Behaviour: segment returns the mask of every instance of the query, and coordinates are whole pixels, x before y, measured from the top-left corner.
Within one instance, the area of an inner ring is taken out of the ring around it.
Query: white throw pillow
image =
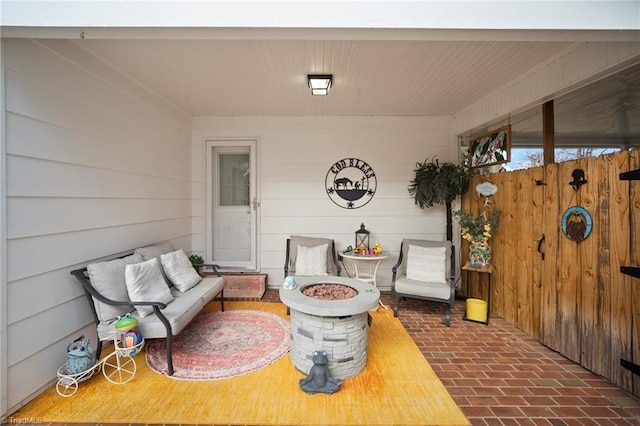
[[[446,264],[445,259],[446,247],[425,247],[414,245],[410,245],[407,255],[407,269],[406,274],[407,278],[418,281],[429,282],[446,283]]]
[[[327,256],[328,244],[318,245],[320,246],[308,247],[297,245],[297,253],[295,269],[295,274],[302,276],[314,276],[327,275]]]
[[[125,280],[130,300],[133,302],[145,301],[146,302],[159,302],[167,304],[174,300],[174,298],[168,286],[162,276],[157,258],[153,258],[141,263],[126,265],[125,272]],[[134,305],[140,317],[142,318],[147,316],[153,312],[153,306],[138,305]]]
[[[183,250],[180,249],[160,256],[161,263],[165,273],[169,279],[180,292],[185,292],[199,283],[203,278],[197,273],[192,264]]]
[[[134,253],[138,254],[142,256],[142,261],[147,261],[154,257],[158,259],[158,262],[160,262],[160,255],[175,251],[175,247],[173,245],[170,241],[166,241],[154,244],[142,247],[135,249]],[[168,285],[169,283],[169,279],[166,275],[164,270],[160,267],[163,278],[164,278]]]
[[[129,298],[124,276],[125,268],[127,264],[139,263],[143,261],[142,255],[135,254],[122,258],[103,262],[88,264],[87,269],[89,278],[92,285],[99,293],[112,300],[124,302],[129,302]],[[101,302],[94,298],[94,304],[98,317],[102,322],[106,322],[133,310],[130,306],[111,305]]]

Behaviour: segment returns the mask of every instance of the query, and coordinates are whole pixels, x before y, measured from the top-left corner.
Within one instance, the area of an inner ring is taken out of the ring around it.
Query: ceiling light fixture
[[[326,75],[307,75],[308,79],[308,85],[311,90],[312,95],[317,96],[324,96],[328,94],[328,92],[332,85],[332,77],[331,73]]]

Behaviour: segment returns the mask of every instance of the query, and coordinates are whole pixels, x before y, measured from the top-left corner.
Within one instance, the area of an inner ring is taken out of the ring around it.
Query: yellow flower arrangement
[[[474,245],[488,246],[488,241],[492,236],[496,229],[499,221],[500,211],[498,210],[494,210],[489,213],[485,212],[478,216],[476,218],[469,213],[459,210],[453,213],[458,220],[460,225],[460,230],[462,238]]]

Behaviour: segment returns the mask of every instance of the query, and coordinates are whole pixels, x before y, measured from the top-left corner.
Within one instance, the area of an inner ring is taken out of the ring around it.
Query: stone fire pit
[[[326,350],[329,360],[329,368],[333,377],[343,379],[355,376],[363,370],[366,364],[367,352],[367,332],[369,311],[377,308],[380,296],[379,290],[371,285],[354,279],[331,276],[322,277],[295,277],[297,285],[293,290],[280,289],[280,300],[290,308],[291,338],[291,359],[295,368],[307,375],[313,365],[312,357],[315,350]],[[307,287],[319,284],[334,284],[348,286],[355,290],[355,296],[347,299],[333,300],[318,299],[304,295],[302,291]]]

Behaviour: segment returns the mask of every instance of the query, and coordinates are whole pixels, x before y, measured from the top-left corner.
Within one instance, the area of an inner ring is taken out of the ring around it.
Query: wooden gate
[[[493,267],[491,312],[516,325],[549,347],[640,397],[640,378],[620,365],[621,358],[640,365],[640,342],[638,338],[638,325],[640,321],[640,279],[620,273],[621,266],[640,266],[638,219],[640,215],[640,182],[620,180],[619,173],[640,168],[640,150],[592,158],[587,158],[519,171],[476,176],[472,179],[470,192],[463,197],[463,208],[477,214],[483,211],[486,200],[474,191],[476,185],[488,179],[498,186],[498,193],[488,200],[502,212],[498,229],[491,241]],[[561,224],[563,215],[572,205],[584,208],[591,217],[591,233],[580,243],[569,239],[563,232]],[[474,281],[467,282],[467,277],[463,275],[463,293],[469,288],[474,296],[486,298],[486,286]],[[576,189],[571,184],[575,169],[583,169],[587,183]],[[477,281],[480,274],[471,274],[468,278]],[[464,243],[462,255],[466,256],[468,248]]]

